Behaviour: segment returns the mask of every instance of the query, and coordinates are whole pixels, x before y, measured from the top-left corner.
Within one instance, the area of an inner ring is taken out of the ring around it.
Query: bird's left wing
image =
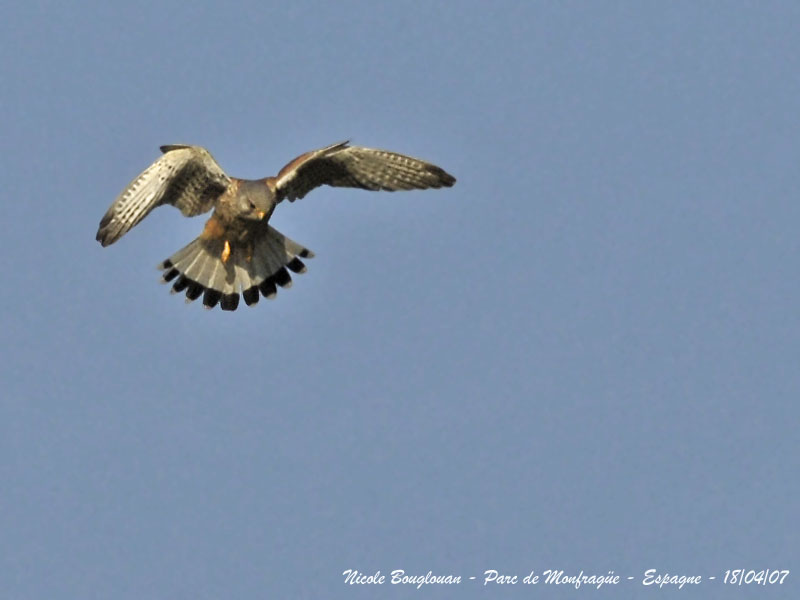
[[[159,205],[168,204],[176,206],[186,216],[194,216],[210,210],[219,196],[227,189],[230,179],[206,149],[196,146],[173,145],[160,147],[164,154],[130,183],[110,206],[100,223],[96,238],[105,247],[115,242]]]
[[[269,180],[274,187],[278,203],[285,198],[291,201],[304,197],[311,190],[322,185],[390,191],[450,187],[455,183],[455,178],[439,167],[419,159],[388,151],[348,145],[346,141],[301,155],[282,168],[277,177]]]

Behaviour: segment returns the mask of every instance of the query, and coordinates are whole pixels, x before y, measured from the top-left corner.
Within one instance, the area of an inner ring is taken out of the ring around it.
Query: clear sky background
[[[343,570],[479,575],[487,568],[520,575],[552,568],[640,577],[645,570],[722,578],[726,569],[794,569],[783,587],[728,590],[718,580],[680,593],[690,598],[798,598],[800,367],[800,6],[795,2],[346,2],[255,2],[26,3],[5,7],[0,25],[1,236],[0,595],[3,599],[472,598],[578,597],[575,589],[484,589],[474,582],[451,588],[347,588]],[[185,219],[173,208],[158,209],[117,244],[103,250],[94,238],[99,219],[125,185],[159,155],[160,143],[206,145],[231,176],[271,176],[293,156],[342,139],[419,156],[441,165],[459,179],[451,190],[389,194],[326,188],[276,210],[272,224],[318,254],[289,291],[233,314],[186,304],[157,283],[156,264],[199,234],[204,218]],[[582,595],[621,598],[645,594],[638,582]]]

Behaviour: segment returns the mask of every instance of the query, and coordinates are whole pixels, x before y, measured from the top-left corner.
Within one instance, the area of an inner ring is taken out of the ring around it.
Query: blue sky
[[[0,27],[2,235],[0,458],[0,596],[7,598],[450,598],[527,597],[531,589],[488,590],[473,582],[453,588],[345,587],[344,570],[480,575],[488,568],[519,575],[553,569],[640,576],[647,569],[721,579],[726,569],[797,568],[800,357],[800,173],[800,7],[795,3],[478,3],[82,3],[33,2],[6,8]],[[451,190],[391,194],[324,188],[275,211],[273,225],[317,254],[289,291],[232,314],[185,304],[157,282],[156,264],[193,239],[204,222],[160,208],[118,243],[103,250],[94,238],[98,221],[118,192],[170,142],[206,145],[231,176],[270,176],[295,155],[342,139],[430,159],[459,178]],[[680,592],[690,598],[797,597],[794,572],[782,586],[733,592],[717,581]],[[594,597],[637,597],[644,588],[635,582],[589,593]],[[544,588],[541,597],[573,597],[574,589]]]

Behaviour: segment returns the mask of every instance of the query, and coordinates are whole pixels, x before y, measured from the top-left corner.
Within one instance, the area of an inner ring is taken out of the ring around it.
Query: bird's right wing
[[[231,181],[207,150],[198,146],[173,145],[161,147],[163,155],[132,181],[110,206],[100,223],[96,238],[104,247],[114,243],[152,211],[155,207],[165,204],[175,205],[186,216],[195,216],[210,210],[219,196],[226,190]]]

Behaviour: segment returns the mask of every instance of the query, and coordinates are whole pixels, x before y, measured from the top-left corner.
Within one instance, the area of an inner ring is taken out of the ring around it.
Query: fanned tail
[[[311,251],[283,235],[269,225],[266,233],[258,237],[251,246],[230,243],[230,252],[225,260],[224,241],[199,237],[164,261],[159,266],[164,282],[174,281],[172,293],[186,292],[187,303],[193,301],[203,295],[203,306],[210,309],[219,304],[222,310],[234,310],[238,307],[240,292],[247,306],[255,305],[261,295],[272,300],[276,295],[278,287],[288,288],[293,283],[288,271],[301,274],[307,270],[300,258],[310,258],[314,256]]]

